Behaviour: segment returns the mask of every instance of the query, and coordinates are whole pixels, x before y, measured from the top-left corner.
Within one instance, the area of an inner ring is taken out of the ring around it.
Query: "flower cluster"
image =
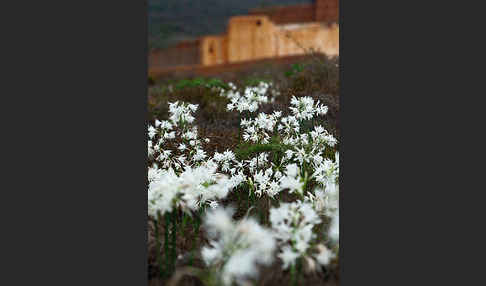
[[[279,208],[273,208],[270,212],[270,220],[281,249],[278,256],[282,261],[284,270],[290,266],[295,265],[298,258],[302,258],[306,260],[309,265],[314,265],[314,260],[323,265],[327,265],[332,257],[330,252],[328,252],[324,245],[320,245],[316,252],[313,246],[318,236],[313,232],[313,228],[317,225],[321,223],[321,220],[313,208],[311,204],[299,201],[291,203],[282,203]]]
[[[335,154],[335,161],[331,161],[330,159],[326,159],[322,160],[319,164],[315,164],[316,166],[315,171],[313,175],[317,182],[326,187],[326,190],[330,190],[335,189],[338,183],[339,171],[339,154],[337,151]]]
[[[250,141],[254,143],[261,143],[265,144],[269,143],[270,136],[269,134],[273,133],[278,119],[282,113],[277,111],[272,114],[268,115],[264,113],[260,113],[255,119],[242,119],[241,125],[244,129],[243,136],[244,141]]]
[[[206,203],[210,204],[214,200],[218,200],[226,197],[230,189],[234,188],[234,184],[224,175],[216,173],[217,166],[213,164],[209,164],[199,166],[195,168],[188,167],[178,176],[173,169],[163,170],[155,168],[149,168],[148,206],[148,215],[156,219],[158,211],[162,215],[175,209],[180,209],[190,214]]]
[[[169,119],[177,125],[184,125],[188,123],[192,123],[195,119],[192,113],[197,111],[198,105],[185,103],[176,101],[176,102],[173,103],[169,103],[169,109],[170,115]]]
[[[278,180],[281,176],[278,170],[276,173],[273,180],[272,176],[274,173],[271,167],[264,171],[260,170],[255,173],[252,181],[254,189],[255,194],[259,197],[263,194],[265,194],[272,198],[282,190],[278,182]]]
[[[230,285],[237,283],[243,286],[248,278],[255,278],[258,274],[258,270],[257,265],[268,265],[272,263],[273,259],[273,255],[276,245],[275,239],[272,232],[262,227],[253,218],[245,218],[235,223],[232,219],[233,211],[230,209],[217,208],[208,212],[204,222],[210,239],[210,246],[202,248],[202,256],[207,266],[216,268],[219,280],[225,285]]]
[[[318,146],[323,145],[327,145],[332,147],[336,145],[337,143],[337,139],[331,134],[321,126],[320,125],[315,127],[313,131],[310,132],[311,138],[314,144]]]
[[[308,121],[327,113],[327,107],[309,97],[292,97],[289,110],[285,111],[288,116],[282,116],[283,112],[248,114],[258,110],[260,105],[269,101],[267,94],[272,84],[261,83],[254,87],[247,87],[242,93],[231,83],[228,91],[221,91],[221,95],[229,99],[228,110],[235,110],[241,113],[247,111],[247,118],[241,119],[242,139],[248,144],[266,148],[258,149],[240,161],[231,149],[210,154],[205,151],[204,144],[208,140],[199,138],[197,127],[193,125],[198,105],[181,102],[169,103],[169,120],[156,120],[154,125],[148,125],[148,158],[153,163],[148,169],[148,215],[153,218],[179,210],[191,215],[197,210],[205,211],[205,206],[210,206],[203,223],[209,239],[209,245],[202,248],[201,252],[208,269],[222,285],[244,284],[258,275],[258,265],[270,265],[276,257],[280,258],[284,270],[294,267],[300,260],[311,269],[317,269],[317,265],[328,266],[337,255],[339,244],[339,152],[328,152],[337,146],[337,139],[321,125],[314,124],[310,125]],[[255,194],[257,199],[266,196],[269,203],[269,229],[259,225],[255,219],[246,217],[237,222],[232,219],[233,210],[220,205],[226,204],[223,200],[230,192],[245,190],[242,185],[249,186],[249,194]],[[281,191],[296,195],[290,199],[280,196]],[[272,150],[275,145],[279,148],[277,157]],[[278,207],[271,208],[270,197]]]
[[[192,166],[201,164],[208,157],[203,148],[203,142],[209,142],[209,139],[201,140],[198,136],[197,127],[192,125],[194,118],[193,113],[197,111],[198,106],[193,104],[189,104],[182,102],[169,103],[169,120],[155,121],[155,125],[148,125],[148,157],[154,159],[155,165],[164,169],[172,168],[178,171],[182,171],[185,166]],[[179,138],[179,142],[175,141]]]
[[[321,105],[320,102],[314,103],[314,99],[310,97],[300,97],[298,98],[294,96],[291,99],[291,107],[289,107],[295,117],[299,120],[307,120],[311,119],[316,115],[325,115],[328,110],[327,106]]]
[[[231,83],[229,84],[230,88],[228,91],[222,90],[220,91],[220,95],[227,98],[231,101],[227,106],[228,111],[236,110],[241,113],[245,111],[254,112],[258,109],[261,104],[270,102],[266,94],[272,84],[261,81],[257,86],[246,87],[242,94],[240,92],[235,85]]]
[[[290,164],[286,166],[286,170],[285,175],[280,178],[280,188],[283,189],[288,189],[290,193],[294,193],[295,192],[301,195],[303,194],[304,180],[300,175],[298,166],[295,164]]]

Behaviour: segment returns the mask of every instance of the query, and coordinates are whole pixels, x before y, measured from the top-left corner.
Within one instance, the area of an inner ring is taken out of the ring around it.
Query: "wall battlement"
[[[231,17],[225,34],[203,36],[196,40],[183,42],[168,49],[152,51],[149,56],[149,68],[172,68],[180,66],[212,66],[264,59],[305,54],[311,50],[331,56],[337,56],[339,52],[339,26],[337,22],[339,14],[339,0],[317,0],[313,3],[305,5],[286,6],[252,10],[249,15]]]

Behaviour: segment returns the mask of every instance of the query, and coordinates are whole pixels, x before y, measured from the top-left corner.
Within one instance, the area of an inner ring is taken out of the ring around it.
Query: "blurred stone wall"
[[[311,52],[317,52],[332,56],[338,55],[339,51],[339,26],[336,24],[329,25],[321,23],[308,23],[310,24],[296,25],[284,25],[278,26],[277,39],[277,52],[276,56],[282,56],[299,55]]]
[[[186,41],[168,49],[152,51],[149,56],[149,68],[170,68],[182,66],[194,66],[199,65],[206,66],[221,65],[246,61],[251,61],[276,57],[302,55],[312,51],[318,52],[331,56],[339,55],[339,27],[338,23],[339,9],[339,0],[317,0],[312,4],[281,7],[274,7],[263,9],[255,9],[249,15],[230,17],[226,34],[205,36],[193,41]]]
[[[320,22],[338,22],[339,20],[339,0],[317,0],[315,3],[315,21]]]
[[[267,16],[242,16],[232,17],[229,22],[227,35],[228,39],[228,62],[235,62],[261,59],[275,56],[275,25],[271,22]]]
[[[196,40],[192,41],[185,41],[178,44],[172,47],[165,49],[159,49],[151,51],[149,54],[148,64],[149,68],[154,67],[169,67],[200,64],[200,40]]]
[[[228,57],[227,36],[225,35],[217,35],[213,36],[207,36],[201,37],[200,42],[200,52],[201,64],[207,66],[205,65],[210,65],[223,64],[228,62]]]
[[[300,23],[311,22],[315,21],[315,4],[299,4],[301,5],[284,6],[280,6],[274,7],[253,9],[249,11],[249,15],[264,15],[268,16],[270,20],[276,24]]]

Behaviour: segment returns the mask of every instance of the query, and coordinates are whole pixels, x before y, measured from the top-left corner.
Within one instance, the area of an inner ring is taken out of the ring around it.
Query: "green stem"
[[[157,219],[158,220],[154,221],[155,231],[156,243],[157,259],[159,267],[159,273],[160,277],[164,277],[165,275],[163,265],[163,261],[161,249],[160,234],[159,224],[161,220],[161,216],[159,211],[157,214]]]
[[[250,209],[250,205],[251,201],[250,203],[251,197],[251,188],[248,188],[248,193],[249,191],[248,198],[248,209]]]
[[[267,197],[267,206],[268,204],[267,213],[267,220],[266,218],[267,225],[270,225],[270,213],[271,205],[271,201],[270,197]]]
[[[171,236],[172,242],[172,246],[171,253],[172,263],[171,267],[172,271],[175,271],[176,253],[176,242],[177,224],[177,217],[176,212],[173,212],[171,217],[172,219],[172,238]]]
[[[195,217],[195,230],[196,238],[199,237],[199,231],[201,220],[202,213],[202,209],[200,209],[197,217]]]
[[[295,263],[293,264],[292,264],[290,269],[291,279],[291,285],[293,286],[297,286],[296,267]]]
[[[238,208],[240,206],[241,200],[241,196],[240,191],[237,190],[236,193],[237,191],[238,204]]]
[[[241,119],[242,117],[240,113],[238,112],[238,138],[239,142],[243,141],[242,140],[241,124]]]
[[[190,255],[189,264],[190,265],[192,266],[193,260],[193,255],[196,249],[197,239],[198,241],[199,235],[200,221],[200,217],[202,212],[201,208],[198,212],[197,216],[194,217],[194,229],[195,233],[192,244],[192,250]]]
[[[192,249],[189,254],[189,258],[188,265],[191,266],[193,265],[193,257],[195,246],[195,240],[193,240],[192,247]]]
[[[184,237],[185,233],[185,230],[189,217],[184,211],[182,215],[183,216],[182,223],[180,227],[180,231],[182,236]]]
[[[297,269],[296,280],[296,284],[298,284],[301,274],[302,270],[302,265],[301,258],[298,258],[297,261]]]
[[[260,198],[257,198],[258,204],[257,202],[258,206],[260,219],[260,223],[263,225],[265,220],[265,215],[264,211],[265,211],[264,207],[262,206],[262,202],[264,199],[263,200],[261,196]]]
[[[260,168],[259,167],[259,152],[257,152],[256,155],[257,160],[257,164],[256,169]]]
[[[165,214],[165,231],[164,250],[166,258],[166,275],[168,278],[170,271],[170,266],[169,247],[169,239],[170,219],[170,214]]]
[[[302,190],[302,194],[305,194],[306,192],[306,190],[308,182],[308,174],[306,169],[304,176],[304,182]]]

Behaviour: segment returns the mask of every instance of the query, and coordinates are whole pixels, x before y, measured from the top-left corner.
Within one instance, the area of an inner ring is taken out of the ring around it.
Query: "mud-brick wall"
[[[227,35],[228,39],[228,63],[236,62],[248,60],[253,60],[273,57],[276,55],[275,32],[275,25],[271,22],[267,16],[238,16],[236,17],[232,17],[229,22]]]
[[[316,5],[315,14],[315,19],[316,21],[325,22],[338,22],[339,20],[339,0],[316,0],[315,5]]]
[[[276,35],[277,39],[277,55],[280,56],[297,55],[304,54],[310,49],[314,48],[314,49],[318,48],[318,37],[320,36],[320,32],[323,27],[319,24],[315,24],[311,25],[306,25],[303,27],[293,28],[281,27]]]
[[[299,4],[301,5],[283,6],[279,6],[264,8],[253,9],[249,11],[249,15],[264,15],[268,16],[270,20],[276,24],[298,23],[313,22],[315,21],[315,4]]]
[[[331,26],[323,25],[319,23],[315,23],[296,28],[294,27],[290,29],[284,26],[276,26],[280,29],[276,34],[277,39],[276,44],[277,56],[303,55],[312,51],[316,52],[323,53],[329,56],[334,56],[339,54],[339,28],[336,24]]]
[[[158,67],[170,67],[186,65],[193,65],[200,64],[200,48],[199,39],[194,41],[190,41],[182,42],[175,46],[170,47],[166,49],[158,50],[154,50],[149,53],[149,63],[148,61],[149,68]]]
[[[205,66],[211,65],[222,64],[226,63],[228,55],[227,50],[227,37],[224,35],[219,35],[217,36],[205,36],[200,38],[200,54],[201,64]]]
[[[335,23],[331,25],[326,27],[320,31],[320,35],[318,36],[319,42],[320,40],[319,45],[321,48],[320,52],[321,52],[329,56],[335,56],[339,55],[339,25]]]

